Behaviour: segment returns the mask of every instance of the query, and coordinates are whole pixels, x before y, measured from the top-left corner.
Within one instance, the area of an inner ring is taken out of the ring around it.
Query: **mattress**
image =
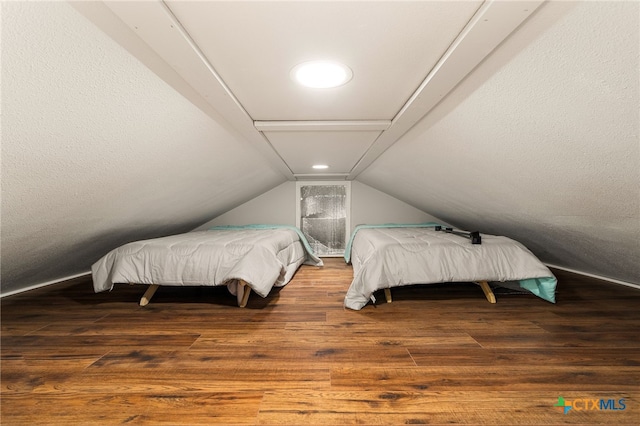
[[[555,302],[555,289],[557,281],[549,269],[536,258],[524,245],[507,237],[482,234],[482,244],[471,244],[470,240],[455,234],[436,231],[433,223],[417,226],[401,225],[369,226],[356,227],[344,258],[352,263],[354,275],[343,304],[350,309],[359,310],[367,304],[376,290],[414,284],[485,281],[492,282],[517,281],[521,287],[550,302]]]
[[[300,233],[291,227],[263,227],[259,228],[229,227],[228,228],[194,232],[128,243],[111,251],[92,265],[93,284],[95,292],[111,290],[115,283],[153,284],[171,286],[213,286],[233,284],[239,280],[245,281],[254,292],[265,298],[274,286],[282,286],[288,283],[300,265],[304,263],[321,266],[322,262],[301,239]]]

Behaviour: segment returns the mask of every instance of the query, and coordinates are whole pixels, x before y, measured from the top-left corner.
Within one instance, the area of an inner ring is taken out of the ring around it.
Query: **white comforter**
[[[482,234],[482,244],[478,245],[471,244],[470,240],[453,234],[435,231],[433,227],[411,228],[407,227],[391,228],[371,228],[359,229],[352,239],[351,254],[354,276],[344,301],[345,306],[351,309],[359,310],[366,305],[376,290],[404,285],[452,282],[491,281],[499,282],[525,280],[535,278],[547,278],[555,290],[555,278],[549,269],[538,260],[528,249],[518,242],[506,237]]]
[[[288,283],[299,266],[304,263],[320,266],[323,262],[311,253],[306,251],[295,230],[285,228],[269,229],[215,230],[188,233],[129,243],[111,251],[91,266],[95,292],[112,290],[114,283],[132,283],[176,286],[199,285],[213,286],[229,284],[235,285],[236,280],[244,280],[259,296],[266,297],[274,286],[282,286]]]

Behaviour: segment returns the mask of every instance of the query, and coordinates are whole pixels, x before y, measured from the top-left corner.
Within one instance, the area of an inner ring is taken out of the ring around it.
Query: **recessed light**
[[[312,166],[313,169],[326,169],[330,166],[327,165],[321,164],[317,164]]]
[[[353,74],[350,68],[340,63],[331,61],[311,61],[299,64],[292,69],[290,75],[293,80],[304,86],[314,88],[329,88],[341,86],[351,80]]]

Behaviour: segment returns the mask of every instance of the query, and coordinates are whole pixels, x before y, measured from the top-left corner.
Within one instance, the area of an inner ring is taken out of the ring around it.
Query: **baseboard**
[[[576,270],[556,265],[545,263],[547,267],[561,270],[605,281],[634,288],[640,290],[640,285],[638,284],[628,282],[597,275]],[[38,284],[22,289],[16,290],[6,293],[0,293],[0,299],[6,297],[36,289],[50,285],[61,283],[73,279],[92,274],[90,271],[85,272]]]
[[[0,299],[6,297],[17,294],[33,290],[47,286],[64,282],[73,279],[89,275],[92,273],[90,271],[85,272],[62,278],[38,284],[33,285],[29,287],[17,290],[15,290],[5,293],[0,293]]]
[[[546,266],[550,268],[557,269],[589,277],[594,278],[605,281],[630,287],[635,288],[640,290],[640,285],[638,284],[614,279],[606,277],[584,272],[564,267],[551,264],[545,263]]]

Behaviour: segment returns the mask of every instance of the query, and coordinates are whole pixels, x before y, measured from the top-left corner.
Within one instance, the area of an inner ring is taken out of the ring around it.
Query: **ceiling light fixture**
[[[317,164],[312,166],[313,169],[328,169],[329,166],[327,165],[321,164]]]
[[[290,75],[293,80],[304,86],[314,88],[331,88],[340,86],[351,80],[353,74],[350,68],[340,63],[331,61],[311,61],[299,64],[292,69]]]

